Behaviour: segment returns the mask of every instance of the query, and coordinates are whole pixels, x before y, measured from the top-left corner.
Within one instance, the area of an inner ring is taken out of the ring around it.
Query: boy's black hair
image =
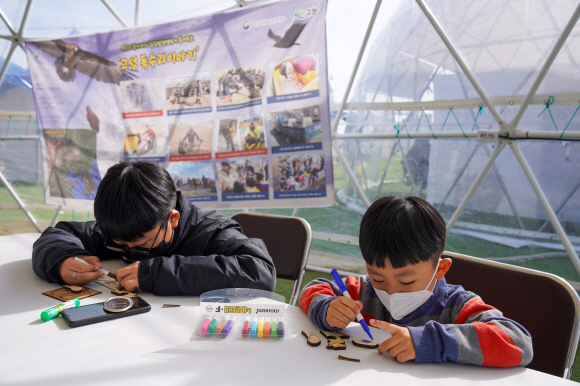
[[[427,201],[418,197],[395,197],[389,196],[378,199],[370,206],[361,220],[359,242],[362,254],[367,263],[381,268],[385,268],[385,259],[394,268],[400,268],[431,260],[435,266],[444,249],[446,234],[446,224],[440,213]]]
[[[94,203],[94,213],[97,223],[106,236],[119,241],[133,242],[141,239],[146,232],[150,231],[160,224],[165,228],[169,217],[170,211],[175,208],[177,197],[175,185],[167,170],[157,164],[141,161],[134,162],[121,162],[109,168],[98,187]]]

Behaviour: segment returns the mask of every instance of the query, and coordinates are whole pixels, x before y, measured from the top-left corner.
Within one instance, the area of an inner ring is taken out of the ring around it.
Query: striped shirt
[[[452,362],[484,366],[501,367],[524,366],[532,362],[533,350],[531,336],[525,328],[516,322],[504,317],[500,311],[484,303],[478,295],[465,290],[461,286],[447,284],[445,279],[438,280],[433,291],[433,295],[420,307],[409,315],[399,320],[394,320],[376,295],[367,275],[357,278],[350,276],[343,280],[353,299],[363,303],[362,314],[367,324],[373,319],[386,321],[409,329],[416,352],[415,363],[434,362]],[[317,279],[306,285],[300,295],[300,306],[319,328],[331,331],[339,330],[326,325],[326,315],[330,302],[341,294],[335,282],[325,279]]]

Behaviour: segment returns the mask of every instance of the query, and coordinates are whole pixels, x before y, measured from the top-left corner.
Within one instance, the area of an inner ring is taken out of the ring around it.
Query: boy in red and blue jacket
[[[531,336],[523,326],[503,316],[500,311],[484,303],[480,297],[460,286],[447,284],[444,278],[452,263],[451,259],[441,258],[445,243],[446,229],[443,217],[430,203],[418,197],[383,197],[372,204],[362,219],[360,227],[360,247],[365,260],[368,274],[357,279],[352,276],[343,279],[353,299],[342,296],[334,281],[318,279],[308,284],[300,293],[300,305],[319,328],[332,331],[340,330],[356,319],[355,314],[361,312],[367,324],[388,331],[392,336],[377,347],[380,354],[387,352],[400,362],[413,361],[417,363],[432,362],[453,362],[483,366],[506,367],[527,365],[532,361],[533,352]]]

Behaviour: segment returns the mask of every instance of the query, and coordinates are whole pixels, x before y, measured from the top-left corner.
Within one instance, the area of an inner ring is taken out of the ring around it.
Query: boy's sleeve
[[[308,315],[311,320],[320,328],[329,331],[337,331],[341,329],[334,328],[327,325],[326,318],[328,308],[331,301],[342,294],[335,282],[321,277],[307,284],[300,293],[300,306]],[[343,279],[343,280],[353,300],[359,300],[359,296],[361,284],[361,279],[358,280],[351,275]]]
[[[432,320],[420,327],[408,327],[414,343],[417,363],[432,362],[442,363],[447,361],[481,366],[502,367],[525,366],[531,362],[533,355],[533,350],[531,336],[525,328],[516,322],[502,316],[500,311],[484,303],[480,297],[472,293],[466,293],[460,298],[455,298],[457,306],[445,305],[452,314],[453,324],[443,324]]]

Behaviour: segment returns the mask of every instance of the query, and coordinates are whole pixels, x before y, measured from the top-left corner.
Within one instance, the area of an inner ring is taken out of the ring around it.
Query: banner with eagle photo
[[[253,208],[333,205],[334,197],[326,48],[326,0],[293,0],[163,24],[90,35],[25,42],[42,144],[46,203],[90,206],[106,170],[119,161],[145,160],[163,165],[173,178],[177,189],[202,208]]]

